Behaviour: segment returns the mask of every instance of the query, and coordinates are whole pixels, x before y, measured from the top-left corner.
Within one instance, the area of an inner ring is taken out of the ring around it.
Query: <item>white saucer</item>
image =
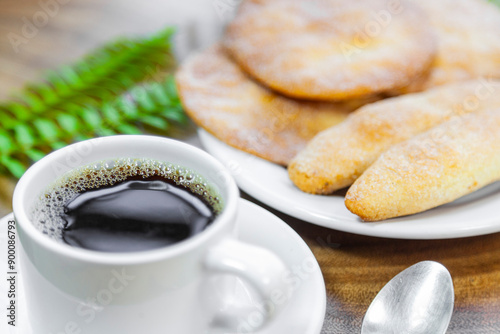
[[[497,212],[500,205],[500,182],[495,183],[476,192],[451,203],[422,213],[400,218],[392,219],[376,223],[365,223],[347,210],[344,204],[344,196],[337,195],[325,196],[313,195],[302,192],[289,180],[287,170],[283,167],[231,147],[220,141],[201,129],[197,131],[201,141],[206,150],[229,168],[241,189],[253,197],[275,209],[302,220],[329,228],[352,233],[380,237],[410,239],[433,239],[465,237],[486,234],[500,231],[500,217]]]
[[[291,272],[287,279],[293,280],[295,288],[287,306],[273,324],[258,332],[258,334],[274,334],[278,333],[297,334],[319,334],[323,324],[326,306],[326,294],[324,282],[318,263],[309,248],[296,232],[280,219],[262,208],[241,198],[240,202],[238,222],[239,229],[238,236],[243,241],[264,247],[274,252],[283,259],[290,269],[305,268],[299,276]],[[0,334],[31,334],[35,333],[27,326],[25,315],[25,307],[26,301],[23,296],[22,273],[18,272],[18,279],[21,279],[16,289],[21,294],[16,302],[19,307],[18,316],[17,328],[6,325],[5,310],[1,313]],[[0,249],[5,251],[0,256],[0,267],[3,273],[0,282],[0,305],[7,305],[7,283],[4,277],[7,271],[6,257],[7,241],[7,221],[13,218],[12,213],[0,220]],[[247,293],[242,289],[235,286],[229,288],[235,293]],[[20,247],[19,241],[16,247]]]

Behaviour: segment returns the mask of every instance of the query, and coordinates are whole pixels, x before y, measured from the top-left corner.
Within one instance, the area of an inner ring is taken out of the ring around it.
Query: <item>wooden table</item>
[[[386,282],[403,269],[421,260],[433,260],[441,262],[448,268],[453,278],[455,289],[455,310],[448,330],[450,334],[463,334],[500,333],[500,234],[449,240],[417,241],[383,239],[355,235],[319,227],[287,216],[269,209],[281,217],[305,239],[319,261],[326,282],[328,306],[322,333],[359,333],[363,315],[371,301]],[[9,33],[22,34],[23,17],[30,19],[39,11],[44,10],[39,1],[27,0],[1,0],[0,9],[0,98],[4,98],[25,82],[39,76],[42,69],[53,68],[63,63],[70,62],[90,49],[117,35],[153,32],[168,24],[184,24],[197,18],[204,22],[219,18],[213,6],[214,1],[192,0],[183,6],[180,1],[163,1],[115,0],[109,1],[87,0],[60,1],[55,12],[39,30],[35,36],[20,44],[17,53],[7,37]],[[11,196],[15,181],[0,177],[0,216],[10,212]],[[215,29],[204,37],[194,41],[180,40],[178,53],[181,58],[188,48],[208,45],[219,31]],[[184,133],[184,139],[196,145],[197,141],[191,129]]]

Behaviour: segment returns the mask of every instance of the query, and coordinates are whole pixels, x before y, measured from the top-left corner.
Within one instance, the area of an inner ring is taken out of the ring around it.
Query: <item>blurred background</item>
[[[210,45],[220,35],[223,26],[237,6],[240,0],[187,0],[183,1],[153,0],[142,1],[138,0],[112,0],[108,1],[88,0],[1,0],[0,9],[0,98],[4,99],[27,81],[39,77],[42,71],[73,61],[93,48],[115,37],[123,35],[129,36],[153,33],[168,25],[176,26],[175,51],[177,57],[182,58],[191,50]],[[29,30],[29,23],[33,24],[36,30]]]

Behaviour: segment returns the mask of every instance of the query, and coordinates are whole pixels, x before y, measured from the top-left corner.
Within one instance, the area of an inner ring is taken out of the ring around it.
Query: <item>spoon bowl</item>
[[[450,273],[443,265],[432,261],[422,261],[408,268],[397,275],[385,285],[375,298],[369,307],[363,320],[361,334],[444,334],[447,329],[452,315],[454,302],[454,289]]]

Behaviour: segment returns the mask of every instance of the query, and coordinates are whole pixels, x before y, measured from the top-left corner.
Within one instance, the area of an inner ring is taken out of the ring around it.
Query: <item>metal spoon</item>
[[[452,315],[454,302],[454,289],[450,273],[443,265],[432,261],[422,261],[408,268],[397,275],[385,285],[375,298],[369,307],[363,320],[361,334],[441,334],[445,333]]]

